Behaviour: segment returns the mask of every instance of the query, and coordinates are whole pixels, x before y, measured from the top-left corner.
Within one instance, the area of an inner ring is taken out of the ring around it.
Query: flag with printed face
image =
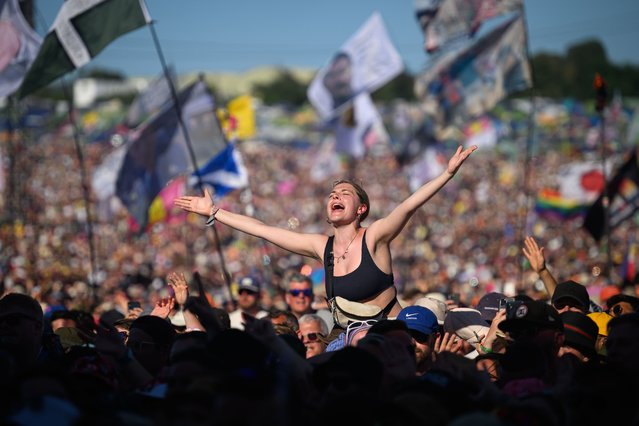
[[[422,31],[425,37],[431,23],[437,14],[437,13],[442,2],[442,0],[414,0],[414,6],[415,16]],[[426,50],[426,40],[424,37],[424,47]]]
[[[115,39],[152,21],[143,0],[66,0],[63,4],[34,61],[23,81],[18,92],[20,98],[46,86],[67,73],[85,65]]]
[[[178,97],[182,113],[182,121],[187,129],[190,142],[190,148],[179,124],[175,107],[172,103],[133,132],[127,144],[127,151],[121,166],[116,185],[116,194],[127,208],[140,229],[144,230],[148,221],[148,210],[153,200],[169,181],[179,175],[193,172],[194,165],[190,152],[191,147],[199,169],[205,162],[223,149],[226,143],[215,114],[215,103],[205,84],[199,80],[180,92]]]
[[[11,95],[18,89],[37,54],[43,39],[30,27],[22,14],[17,0],[0,0],[0,98]]]
[[[531,87],[532,83],[530,66],[527,54],[523,17],[519,15],[510,19],[467,47],[460,50],[450,52],[434,63],[416,79],[416,93],[422,100],[424,110],[434,118],[440,128],[444,128],[452,124],[462,124],[472,118],[489,110],[509,94]]]
[[[639,209],[639,166],[637,162],[637,153],[634,149],[629,158],[619,169],[612,179],[607,185],[608,206],[608,220],[609,230],[612,231],[624,221],[634,216]],[[596,241],[600,241],[604,237],[605,227],[604,194],[602,193],[596,201],[591,205],[586,214],[583,225],[586,230],[591,234]]]
[[[390,40],[380,13],[375,12],[358,31],[345,42],[331,60],[328,65],[319,70],[309,87],[307,93],[309,100],[323,120],[328,120],[334,118],[344,112],[350,105],[356,96],[365,92],[371,93],[392,79],[404,70],[403,60]]]
[[[189,185],[196,188],[199,184],[197,175],[198,172],[202,183],[212,189],[215,197],[221,197],[236,189],[244,188],[248,186],[248,173],[240,153],[233,143],[229,143],[225,148],[212,158],[202,167],[197,172],[192,174],[189,179]]]
[[[427,52],[433,52],[456,39],[467,36],[472,36],[476,33],[483,22],[495,17],[508,13],[523,10],[523,0],[443,0],[428,25],[424,30],[424,47]]]

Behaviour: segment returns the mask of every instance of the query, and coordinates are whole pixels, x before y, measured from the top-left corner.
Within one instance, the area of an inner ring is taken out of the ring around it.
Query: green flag
[[[18,97],[22,98],[31,93],[46,86],[63,75],[86,64],[110,43],[120,36],[147,24],[151,20],[143,0],[67,0],[63,4],[52,26],[44,40],[36,58],[27,73],[18,92]]]

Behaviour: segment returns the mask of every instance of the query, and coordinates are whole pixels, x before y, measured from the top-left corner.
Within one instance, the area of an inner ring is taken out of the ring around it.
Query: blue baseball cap
[[[407,306],[400,311],[396,319],[406,323],[408,329],[417,331],[426,334],[431,334],[435,332],[439,329],[439,326],[436,315],[430,310],[421,306]]]

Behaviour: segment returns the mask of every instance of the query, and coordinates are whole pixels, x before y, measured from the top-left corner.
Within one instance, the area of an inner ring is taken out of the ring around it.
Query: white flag
[[[351,100],[359,94],[376,90],[403,71],[404,67],[402,59],[390,39],[380,14],[375,12],[361,28],[344,43],[328,64],[319,71],[310,85],[307,94],[310,101],[322,119],[326,120],[334,117],[347,108]]]
[[[8,96],[17,90],[37,54],[43,39],[28,25],[20,10],[17,0],[0,0],[0,97]]]

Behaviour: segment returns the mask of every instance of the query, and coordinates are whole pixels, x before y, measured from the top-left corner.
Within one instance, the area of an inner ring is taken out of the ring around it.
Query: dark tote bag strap
[[[325,285],[328,301],[334,297],[333,278],[333,253],[332,249],[334,236],[330,236],[324,251],[324,258],[325,280]]]

